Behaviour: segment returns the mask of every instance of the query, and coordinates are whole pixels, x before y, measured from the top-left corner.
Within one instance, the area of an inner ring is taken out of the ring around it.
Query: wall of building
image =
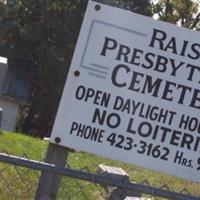
[[[33,77],[33,67],[31,67],[29,61],[21,59],[19,60],[15,60],[15,62],[7,62],[7,59],[5,58],[0,57],[0,106],[3,110],[3,115],[2,119],[1,126],[0,128],[6,130],[11,131],[15,130],[15,128],[16,120],[20,104],[27,102],[29,95],[30,85],[32,81]]]
[[[8,68],[8,65],[0,62],[0,94],[2,94],[3,90],[4,83]]]
[[[4,130],[10,131],[14,131],[15,130],[16,120],[20,104],[19,102],[14,99],[8,97],[2,96],[0,96],[0,108],[4,109],[3,110],[3,114],[2,119],[1,126],[0,128]]]

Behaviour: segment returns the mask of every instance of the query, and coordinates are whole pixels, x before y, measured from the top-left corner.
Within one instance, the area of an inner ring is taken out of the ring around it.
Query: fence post
[[[2,122],[3,110],[4,109],[0,108],[0,127],[1,129]]]
[[[97,173],[108,177],[108,176],[111,177],[117,181],[123,183],[121,184],[122,186],[124,182],[125,183],[129,183],[129,176],[123,169],[116,167],[108,166],[100,164],[98,167],[97,172]],[[141,197],[141,193],[134,191],[130,191],[122,189],[124,188],[120,188],[112,187],[108,186],[107,188],[108,192],[108,200],[125,200],[127,196]]]
[[[62,178],[63,177],[54,173],[50,173],[43,171],[42,172],[38,183],[37,192],[36,190],[35,200],[54,200],[56,199],[59,187]],[[65,147],[59,146],[55,144],[50,143],[48,147],[46,158],[45,157],[45,162],[52,164],[54,164],[61,167],[65,166],[65,162],[66,163],[69,150],[69,149]]]

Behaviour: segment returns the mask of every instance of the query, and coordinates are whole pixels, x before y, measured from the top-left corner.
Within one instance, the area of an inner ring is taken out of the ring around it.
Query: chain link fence
[[[142,194],[142,196],[145,200],[154,199],[173,199],[196,200],[200,199],[200,184],[190,182],[173,177],[142,169],[122,163],[109,160],[82,152],[70,153],[65,169],[73,170],[71,171],[62,172],[62,178],[57,197],[58,200],[94,200],[92,199],[100,200],[109,199],[109,196],[113,190],[113,185],[119,184],[121,189],[125,188],[129,188],[132,193]],[[28,155],[23,154],[19,157],[13,157],[5,150],[0,149],[0,200],[29,200],[34,199],[41,170],[49,172],[49,171],[52,166],[41,162],[31,160],[32,158]],[[97,176],[99,176],[96,172],[99,164],[103,164],[122,168],[128,173],[130,182],[126,184],[122,182],[109,183],[109,177],[112,182],[112,178],[109,174],[102,179]],[[55,169],[55,173],[61,174],[59,173],[64,169]],[[173,198],[160,198],[166,195]],[[100,184],[104,182],[109,184]],[[131,185],[132,183],[137,185]]]
[[[0,200],[29,200],[34,199],[35,194],[40,174],[40,171],[27,169],[25,168],[13,166],[6,164],[1,164],[0,171],[0,177],[1,181],[0,186]],[[59,189],[57,200],[61,200],[68,199],[66,200],[79,199],[87,200],[90,199],[104,199],[104,192],[102,188],[98,185],[83,181],[78,181],[67,177],[63,177],[63,179]]]

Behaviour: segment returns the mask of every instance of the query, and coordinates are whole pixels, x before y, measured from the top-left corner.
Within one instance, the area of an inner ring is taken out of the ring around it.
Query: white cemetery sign
[[[127,11],[90,1],[85,16],[74,55],[53,129],[51,139],[52,143],[58,143],[63,146],[77,149],[144,167],[195,181],[200,182],[200,94],[200,34],[194,31],[178,27]]]

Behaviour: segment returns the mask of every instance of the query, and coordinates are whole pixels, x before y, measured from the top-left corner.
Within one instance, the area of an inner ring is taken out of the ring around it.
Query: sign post
[[[35,198],[35,200],[55,200],[57,196],[58,191],[62,176],[58,175],[54,173],[42,172],[41,176],[40,177],[36,193]],[[45,160],[45,162],[49,163],[54,164],[57,166],[64,167],[66,162],[69,150],[65,147],[59,146],[55,144],[49,144],[48,151],[47,149],[47,154]]]

